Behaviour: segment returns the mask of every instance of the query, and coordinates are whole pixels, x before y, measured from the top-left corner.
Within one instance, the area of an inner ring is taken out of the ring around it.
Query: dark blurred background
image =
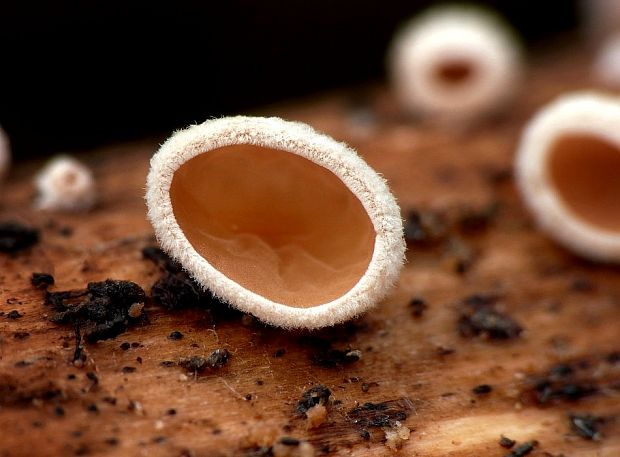
[[[242,112],[264,104],[371,81],[380,81],[384,76],[384,54],[395,28],[418,11],[435,2],[408,0],[277,0],[178,1],[165,3],[139,1],[58,1],[32,2],[4,0],[0,3],[0,123],[10,135],[16,159],[54,152],[78,150],[117,141],[167,133],[176,128],[214,116]],[[521,34],[529,47],[534,47],[552,37],[574,29],[578,18],[576,1],[564,0],[524,1],[478,1],[495,7]]]

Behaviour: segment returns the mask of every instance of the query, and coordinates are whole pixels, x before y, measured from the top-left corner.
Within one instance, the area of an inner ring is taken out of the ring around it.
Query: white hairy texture
[[[438,7],[407,23],[395,36],[389,52],[388,62],[391,79],[397,96],[402,106],[409,111],[435,117],[450,122],[467,122],[492,113],[504,107],[507,102],[514,97],[522,77],[522,63],[521,50],[518,41],[501,19],[483,10],[460,7]],[[437,69],[449,62],[469,62],[473,73],[461,83],[448,85],[437,77]]]
[[[592,135],[620,147],[620,104],[616,99],[591,93],[577,93],[564,96],[553,102],[538,112],[525,128],[517,151],[515,167],[517,182],[525,202],[531,211],[539,226],[549,235],[564,246],[578,254],[594,260],[610,262],[620,262],[620,233],[603,230],[585,222],[574,214],[564,203],[552,185],[547,165],[549,154],[555,141],[561,136],[567,134],[581,134]]]
[[[285,121],[279,118],[242,117],[242,116],[211,120],[174,133],[151,159],[151,168],[147,179],[146,196],[148,215],[162,248],[181,264],[202,287],[207,288],[223,301],[268,323],[287,328],[318,328],[332,325],[354,317],[368,310],[386,295],[397,279],[404,260],[405,245],[400,210],[385,181],[360,158],[350,147],[316,131],[303,123]],[[174,217],[169,191],[174,173],[182,164],[199,155],[218,148],[236,144],[247,144],[276,149],[301,156],[329,170],[336,175],[361,202],[374,226],[376,235],[373,255],[366,271],[354,287],[340,297],[330,302],[307,308],[297,308],[274,302],[243,287],[217,270],[191,246]]]
[[[10,143],[7,135],[1,127],[0,130],[0,181],[4,178],[8,172],[10,164],[11,156]]]
[[[82,163],[71,157],[62,155],[54,158],[48,162],[35,178],[35,185],[38,193],[35,202],[36,207],[42,210],[63,211],[83,211],[92,208],[96,201],[97,195],[95,181],[91,170]]]
[[[607,86],[616,88],[620,88],[620,31],[605,40],[601,46],[596,57],[593,68],[593,72],[596,79]]]

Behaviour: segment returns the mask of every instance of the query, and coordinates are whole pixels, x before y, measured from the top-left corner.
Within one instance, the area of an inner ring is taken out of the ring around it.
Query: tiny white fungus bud
[[[516,157],[516,174],[517,182],[526,203],[541,228],[557,241],[574,252],[590,259],[611,262],[620,262],[620,128],[620,104],[616,98],[588,93],[578,93],[564,96],[545,107],[530,121],[523,133]]]
[[[406,110],[450,123],[467,123],[478,118],[495,113],[505,106],[515,95],[522,77],[522,62],[520,45],[507,24],[494,14],[478,8],[457,6],[440,6],[432,9],[407,23],[394,37],[388,56],[389,71],[392,83],[400,103]]]
[[[95,181],[91,170],[82,163],[71,157],[62,155],[55,158],[48,162],[35,178],[35,185],[38,193],[35,203],[36,207],[42,210],[83,211],[92,208],[96,201],[97,195]]]
[[[620,32],[610,36],[607,40],[603,42],[595,59],[593,70],[594,76],[597,81],[611,88],[620,88]]]

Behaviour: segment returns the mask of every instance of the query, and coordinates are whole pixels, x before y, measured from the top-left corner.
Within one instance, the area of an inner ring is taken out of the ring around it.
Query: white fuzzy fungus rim
[[[582,256],[595,260],[610,262],[620,262],[620,233],[602,229],[583,220],[567,207],[552,184],[548,167],[548,160],[554,142],[564,135],[584,134],[596,137],[620,148],[620,104],[617,99],[589,93],[577,93],[561,97],[544,108],[530,121],[523,133],[516,157],[516,174],[517,182],[526,204],[532,212],[539,226],[552,237],[567,248]]]
[[[616,88],[620,88],[620,33],[616,33],[605,40],[601,46],[594,61],[593,70],[594,77],[602,83],[608,86]]]
[[[522,62],[520,45],[506,24],[498,17],[484,10],[454,6],[435,8],[406,24],[395,36],[389,53],[388,64],[392,82],[401,104],[408,110],[442,118],[448,121],[466,121],[489,114],[499,109],[516,94],[522,75]],[[451,84],[438,77],[438,69],[455,63],[466,64],[469,73]]]
[[[397,279],[404,260],[405,245],[400,210],[385,181],[364,162],[350,147],[316,131],[309,126],[298,122],[290,122],[277,118],[244,117],[240,116],[211,120],[174,133],[151,159],[151,168],[147,179],[146,194],[148,217],[154,228],[156,236],[163,249],[182,265],[201,286],[207,288],[223,301],[268,323],[288,328],[318,328],[332,325],[354,317],[370,309],[387,294]],[[366,271],[356,284],[345,294],[330,302],[306,308],[299,308],[272,301],[243,287],[220,272],[194,249],[178,224],[173,211],[170,194],[170,188],[175,171],[188,160],[218,148],[237,144],[255,145],[287,152],[303,157],[334,173],[360,201],[371,221],[375,231],[374,251]]]
[[[35,185],[38,194],[34,204],[38,209],[54,211],[84,211],[92,208],[96,201],[97,195],[95,180],[90,169],[78,160],[66,155],[62,155],[51,159],[35,177]]]
[[[11,156],[10,143],[7,135],[4,130],[0,127],[0,181],[4,178],[8,172],[10,164]]]

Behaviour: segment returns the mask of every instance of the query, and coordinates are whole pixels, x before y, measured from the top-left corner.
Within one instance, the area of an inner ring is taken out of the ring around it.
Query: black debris
[[[314,387],[313,387],[303,393],[301,400],[297,404],[296,411],[301,414],[305,413],[311,408],[317,405],[323,404],[327,403],[331,394],[331,390],[324,385],[319,385]]]
[[[9,221],[7,222],[0,223],[0,252],[11,253],[16,253],[22,250],[24,250],[36,244],[39,240],[39,230],[24,225],[14,221]]]
[[[126,351],[130,349],[130,347],[131,347],[129,342],[123,342],[119,347],[124,351]]]
[[[285,348],[278,348],[274,353],[274,357],[278,358],[283,356],[284,355],[286,351]]]
[[[230,357],[230,352],[226,349],[222,348],[214,351],[206,358],[199,356],[194,356],[182,359],[179,361],[179,365],[183,366],[191,372],[198,373],[202,372],[208,368],[220,368],[225,365]]]
[[[82,337],[80,325],[79,321],[74,322],[75,328],[75,348],[73,358],[73,362],[80,361],[84,356],[83,352]]]
[[[99,379],[96,373],[92,371],[90,371],[86,373],[86,377],[91,381],[93,382],[93,385],[97,385],[99,383]]]
[[[179,340],[183,338],[183,334],[179,331],[174,331],[169,334],[168,338],[172,340]]]
[[[280,443],[287,446],[299,446],[300,444],[300,440],[297,439],[292,437],[283,437],[280,439]]]
[[[171,367],[178,365],[173,361],[161,361],[160,364],[160,366],[168,368]]]
[[[415,318],[421,318],[424,313],[427,310],[428,306],[425,300],[419,297],[414,297],[409,304],[410,308],[412,309],[412,313]]]
[[[54,408],[54,412],[57,416],[61,417],[65,415],[65,411],[63,407],[59,406],[57,406]]]
[[[212,368],[220,368],[227,363],[230,356],[230,352],[227,349],[221,348],[212,352],[207,359],[207,365]]]
[[[207,302],[208,298],[199,285],[194,282],[188,275],[182,272],[174,274],[166,272],[161,278],[154,283],[151,289],[151,296],[156,304],[170,310],[174,310],[197,307],[203,302]]]
[[[357,426],[363,429],[374,427],[389,427],[394,426],[396,421],[405,421],[411,409],[411,405],[409,401],[405,399],[395,400],[378,403],[367,402],[362,405],[352,409],[347,413],[347,417]]]
[[[90,412],[97,413],[99,412],[99,410],[98,406],[94,403],[87,405],[86,409]]]
[[[516,322],[513,318],[497,310],[494,304],[495,298],[483,295],[475,295],[466,298],[463,304],[461,315],[458,321],[458,329],[461,336],[466,337],[482,336],[491,339],[502,340],[513,339],[519,337],[523,330],[520,324]]]
[[[324,349],[326,350],[321,350],[312,355],[312,361],[317,365],[330,368],[344,365],[356,362],[361,358],[362,354],[360,350],[353,350],[351,349],[343,350],[331,348]]]
[[[19,340],[23,340],[27,339],[30,335],[30,333],[26,332],[15,332],[13,335],[14,339]]]
[[[142,249],[143,258],[144,258],[152,261],[161,268],[172,273],[180,272],[182,269],[179,263],[170,258],[163,250],[155,246],[148,246]]]
[[[445,222],[441,216],[431,211],[423,211],[411,210],[404,222],[404,235],[407,243],[414,244],[425,244],[435,242],[445,237],[447,233],[447,227]]]
[[[127,374],[133,373],[136,371],[136,367],[130,366],[125,366],[121,368],[122,373]]]
[[[172,409],[168,409],[166,412],[167,415],[176,415],[177,413],[177,411],[175,409],[171,408]]]
[[[54,284],[54,277],[50,274],[46,273],[42,273],[32,272],[31,283],[34,287],[41,288],[46,288]]]
[[[512,451],[504,457],[523,457],[531,453],[539,443],[534,440],[519,445]]]
[[[601,439],[601,435],[598,429],[600,425],[603,421],[602,418],[588,414],[569,414],[569,421],[572,430],[580,436],[588,440],[597,441]]]
[[[516,441],[502,435],[500,441],[499,440],[499,445],[507,449],[511,449],[516,443]]]
[[[46,292],[46,304],[51,305],[56,313],[50,318],[53,322],[61,324],[78,324],[82,327],[84,338],[91,343],[117,336],[125,331],[130,326],[139,322],[139,318],[130,317],[130,308],[136,303],[144,303],[146,299],[143,289],[132,281],[109,280],[89,283],[86,289],[82,290],[55,292]]]
[[[16,310],[11,310],[13,311],[8,312],[6,316],[8,319],[15,320],[20,318],[23,317],[23,314]]]
[[[491,386],[487,384],[482,384],[477,386],[472,389],[472,392],[477,395],[481,395],[490,393],[492,390],[492,386]]]

